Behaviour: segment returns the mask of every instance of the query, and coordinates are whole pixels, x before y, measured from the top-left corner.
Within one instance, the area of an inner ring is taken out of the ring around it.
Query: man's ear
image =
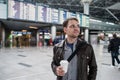
[[[66,33],[66,29],[68,28],[64,27],[63,29],[64,33]]]

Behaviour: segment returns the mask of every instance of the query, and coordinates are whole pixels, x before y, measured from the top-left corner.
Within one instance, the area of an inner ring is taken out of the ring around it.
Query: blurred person
[[[16,47],[19,47],[19,40],[18,36],[14,39],[16,39]]]
[[[95,57],[94,52],[94,51],[91,45],[86,42],[81,40],[81,39],[78,38],[79,32],[80,34],[80,29],[78,20],[75,18],[70,18],[66,20],[63,23],[63,29],[67,36],[65,40],[61,42],[60,42],[54,46],[53,51],[53,60],[51,64],[52,69],[54,73],[57,77],[57,80],[96,80],[97,70],[97,66]],[[60,65],[60,61],[63,60],[67,60],[69,61],[68,68],[67,72],[65,74],[65,71],[64,71],[62,66]],[[76,53],[71,60],[70,62],[69,60],[70,56],[74,53]]]
[[[118,49],[119,51],[120,42],[120,38],[118,38],[116,34],[113,34],[113,39],[111,39],[109,44],[108,47],[108,52],[112,53],[111,54],[112,60],[112,66],[115,66],[115,60],[116,60],[118,64],[118,68],[120,68],[120,61],[118,57],[119,54]]]
[[[53,44],[52,38],[50,38],[49,41],[49,46],[52,46]]]

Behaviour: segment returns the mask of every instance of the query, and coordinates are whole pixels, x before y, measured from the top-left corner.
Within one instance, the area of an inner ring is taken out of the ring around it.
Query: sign
[[[38,21],[45,22],[46,22],[46,11],[47,11],[46,7],[42,6],[38,6]]]
[[[82,27],[89,27],[89,16],[85,15],[82,14]]]
[[[67,11],[66,11],[59,9],[59,22],[61,25],[64,21],[65,20],[67,19]]]
[[[12,0],[8,0],[8,18],[20,19],[27,20],[35,20],[35,6],[36,5],[32,4],[25,2],[21,2]]]
[[[58,19],[59,21],[58,16],[58,10],[53,8],[52,11],[52,23],[58,23]]]
[[[72,17],[76,18],[76,14],[72,12],[67,12],[67,18],[71,18]]]
[[[52,18],[51,14],[52,14],[51,8],[47,7],[46,10],[46,22],[52,23],[50,22],[52,22]]]
[[[7,4],[4,4],[0,3],[0,18],[5,19],[7,19]]]

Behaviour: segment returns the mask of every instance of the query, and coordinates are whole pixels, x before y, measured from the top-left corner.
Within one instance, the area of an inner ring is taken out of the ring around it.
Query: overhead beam
[[[118,21],[120,20],[110,11],[110,10],[106,8],[105,10],[109,13]]]

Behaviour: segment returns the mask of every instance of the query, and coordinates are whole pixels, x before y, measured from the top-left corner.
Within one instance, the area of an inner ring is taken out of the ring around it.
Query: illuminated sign
[[[82,26],[85,27],[89,27],[89,16],[86,15],[82,15]]]
[[[58,19],[59,21],[58,16],[58,10],[56,9],[52,9],[52,23],[58,23]]]
[[[38,21],[45,22],[46,22],[46,7],[42,6],[38,6]]]
[[[61,10],[60,8],[59,13],[59,23],[62,24],[64,20],[68,19],[67,18],[67,11]]]
[[[12,0],[8,0],[8,18],[20,19],[29,20],[35,20],[35,6],[36,5],[32,4],[25,2],[21,2]]]

